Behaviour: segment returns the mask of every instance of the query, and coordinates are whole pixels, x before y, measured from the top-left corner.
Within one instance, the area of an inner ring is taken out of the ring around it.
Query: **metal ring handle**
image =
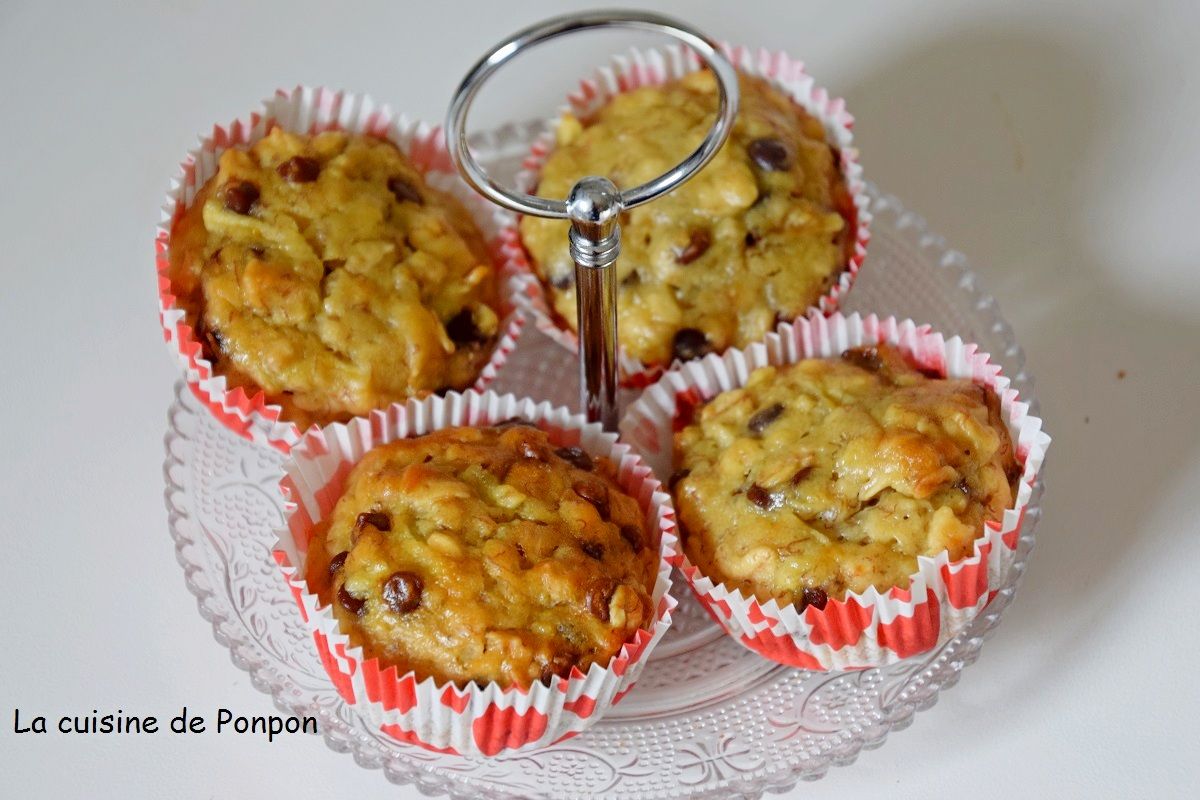
[[[633,11],[596,11],[555,17],[527,28],[496,47],[473,66],[459,86],[449,107],[445,134],[448,151],[455,165],[473,187],[490,200],[512,211],[534,216],[561,219],[569,219],[567,201],[549,199],[514,191],[498,184],[481,168],[470,153],[467,142],[466,121],[469,107],[485,81],[498,69],[523,49],[576,31],[619,27],[668,35],[680,40],[698,54],[716,75],[719,92],[719,104],[716,122],[699,147],[678,165],[657,178],[639,186],[620,192],[620,207],[627,209],[643,204],[668,192],[691,177],[710,161],[727,138],[736,115],[739,98],[737,76],[733,67],[708,37],[676,20],[659,14]]]

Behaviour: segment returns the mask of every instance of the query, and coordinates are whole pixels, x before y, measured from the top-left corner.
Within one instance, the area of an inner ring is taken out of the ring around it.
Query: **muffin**
[[[840,167],[839,153],[827,143],[823,123],[763,78],[740,73],[741,104],[730,138],[704,170],[668,195],[623,214],[618,312],[623,352],[644,364],[660,366],[757,341],[783,319],[797,318],[831,289],[855,252],[855,207]],[[538,195],[562,199],[579,176],[603,174],[625,189],[662,175],[699,144],[710,128],[718,100],[716,80],[707,69],[665,83],[618,94],[593,114],[582,118],[566,113],[558,126],[556,144],[539,171]],[[561,325],[576,326],[574,268],[567,248],[567,222],[526,217],[520,221],[520,237]]]
[[[252,146],[227,149],[220,157],[217,169],[172,227],[168,275],[173,293],[215,373],[225,377],[230,390],[243,387],[249,396],[261,390],[269,403],[282,406],[285,418],[302,426],[349,418],[392,402],[445,389],[471,386],[488,360],[499,333],[497,278],[482,235],[464,208],[453,198],[431,186],[393,143],[373,136],[335,131],[303,136],[277,127]]]
[[[638,501],[619,488],[613,463],[576,447],[556,447],[543,431],[524,422],[489,428],[449,428],[379,446],[369,451],[347,476],[344,491],[329,516],[316,526],[306,563],[308,585],[333,611],[341,629],[366,657],[440,682],[524,687],[608,663],[628,640],[655,621],[653,594],[660,555],[647,530]]]
[[[676,472],[673,487],[686,555],[708,578],[764,602],[823,608],[829,599],[842,600],[847,593],[907,587],[920,557],[947,553],[951,562],[970,555],[987,522],[998,522],[1014,504],[1020,470],[996,392],[966,379],[944,379],[911,366],[895,348],[882,345],[847,350],[838,358],[810,358],[788,365],[759,367],[743,386],[717,395],[682,419],[674,438]]]

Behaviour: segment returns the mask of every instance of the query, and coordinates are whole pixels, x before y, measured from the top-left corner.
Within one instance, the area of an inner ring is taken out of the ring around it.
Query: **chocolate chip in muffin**
[[[604,552],[604,548],[602,544],[598,542],[585,541],[581,544],[581,548],[585,554],[598,561],[603,559]]]
[[[197,322],[196,333],[201,343],[203,355],[210,361],[216,363],[225,352],[225,341],[218,329],[211,327],[202,316]]]
[[[748,248],[752,248],[756,246],[760,240],[760,237],[752,230],[746,232],[744,239],[744,245]]]
[[[842,359],[855,366],[870,372],[879,372],[883,367],[883,363],[879,356],[876,347],[861,347],[846,350],[841,355]]]
[[[560,290],[566,290],[574,284],[575,278],[574,273],[569,271],[551,276],[550,282],[553,287]]]
[[[368,525],[372,526],[383,533],[391,530],[391,520],[387,513],[381,511],[362,512],[356,517],[355,529],[361,531]]]
[[[675,471],[669,476],[668,485],[669,490],[673,491],[680,480],[681,480],[691,474],[689,469],[681,469]]]
[[[284,180],[290,183],[308,183],[316,180],[320,172],[320,164],[314,159],[302,156],[294,156],[278,165],[277,172]]]
[[[446,323],[445,327],[447,334],[452,341],[459,345],[464,345],[481,342],[486,339],[476,326],[473,315],[470,309],[464,309]]]
[[[328,259],[323,261],[323,277],[328,277],[332,272],[345,266],[345,259]]]
[[[619,530],[621,536],[635,552],[639,552],[644,548],[643,531],[641,527],[636,525],[622,525]]]
[[[797,485],[801,482],[813,471],[813,467],[811,465],[799,469],[792,477],[791,482],[793,486]]]
[[[710,352],[711,347],[704,332],[694,328],[682,328],[675,334],[672,345],[673,358],[683,361],[699,358]]]
[[[567,677],[579,659],[575,653],[568,651],[558,651],[550,659],[542,665],[540,673],[540,682],[547,683],[556,677]]]
[[[366,603],[365,599],[358,598],[351,594],[344,586],[339,587],[337,595],[340,604],[350,613],[356,615],[361,615]]]
[[[604,484],[581,481],[573,484],[573,491],[580,497],[593,505],[602,518],[607,519],[609,511],[608,490]]]
[[[691,232],[688,244],[677,253],[676,262],[682,265],[688,265],[700,258],[709,248],[711,244],[711,233],[706,229],[696,229]]]
[[[588,609],[592,615],[603,622],[608,622],[610,618],[610,604],[616,590],[616,583],[610,579],[602,578],[592,583],[586,594],[585,601]]]
[[[755,505],[765,510],[771,510],[778,507],[781,503],[781,498],[776,494],[769,492],[761,486],[756,483],[750,486],[746,493],[746,498]]]
[[[399,176],[394,176],[388,179],[388,188],[398,202],[411,202],[419,204],[423,204],[423,199],[417,188],[413,184],[403,177]]]
[[[965,477],[961,477],[953,484],[953,488],[957,489],[965,495],[970,495],[970,487]]]
[[[770,138],[762,138],[752,141],[748,147],[747,152],[751,159],[762,169],[766,171],[785,171],[791,166],[791,153],[787,145],[778,139]]]
[[[343,569],[346,560],[348,556],[348,551],[341,551],[330,560],[328,567],[328,573],[331,578],[338,572]]]
[[[382,591],[383,600],[390,609],[398,614],[407,614],[416,610],[421,605],[423,589],[423,580],[413,572],[401,571],[393,574],[385,581]]]
[[[824,609],[828,601],[827,593],[822,589],[818,587],[806,587],[802,593],[799,605],[799,610],[802,611],[810,605],[815,607],[819,610]]]
[[[249,215],[255,208],[260,196],[260,191],[257,185],[249,181],[242,180],[227,183],[222,192],[222,197],[225,207],[229,210],[241,215]]]
[[[578,447],[563,447],[555,450],[555,455],[570,463],[574,466],[582,470],[591,471],[594,465],[591,457],[587,452]]]
[[[777,420],[784,410],[784,406],[779,403],[775,403],[759,410],[752,415],[747,424],[748,429],[755,433],[761,433],[774,422]]]

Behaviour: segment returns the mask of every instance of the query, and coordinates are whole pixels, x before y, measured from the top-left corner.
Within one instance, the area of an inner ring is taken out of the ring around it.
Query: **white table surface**
[[[719,2],[660,4],[718,37],[790,51],[825,85],[849,100],[868,177],[921,213],[974,263],[1012,321],[1036,376],[1052,446],[1039,542],[1026,582],[1000,630],[958,686],[887,744],[789,797],[972,796],[1194,797],[1200,773],[1196,564],[1200,562],[1200,426],[1196,415],[1200,368],[1200,46],[1200,5],[1186,2],[967,3]],[[277,86],[313,83],[363,90],[423,118],[439,120],[456,82],[478,54],[505,34],[564,7],[557,2],[462,3],[204,2],[193,0],[100,7],[5,0],[0,5],[0,243],[4,285],[0,293],[1,518],[5,654],[0,661],[0,797],[155,797],[418,797],[307,736],[268,743],[248,736],[16,736],[11,711],[57,715],[119,709],[169,717],[180,706],[267,715],[275,710],[213,641],[175,562],[162,497],[162,437],[177,370],[158,333],[151,242],[161,197],[183,153],[201,129],[243,114]],[[615,38],[558,49],[545,57],[555,79],[537,80],[531,69],[497,85],[483,120],[548,114],[572,79],[616,44]]]

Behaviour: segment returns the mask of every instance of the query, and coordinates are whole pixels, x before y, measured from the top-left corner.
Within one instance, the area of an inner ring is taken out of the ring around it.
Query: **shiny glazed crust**
[[[452,428],[380,446],[367,453],[349,475],[341,498],[310,544],[306,579],[325,604],[330,602],[341,627],[368,657],[442,681],[527,685],[608,662],[624,642],[653,619],[652,593],[658,560],[637,502],[619,488],[611,462],[570,447],[557,447],[543,431],[525,424],[494,428]]]
[[[853,250],[853,205],[833,149],[826,142],[822,123],[762,78],[740,76],[741,106],[730,140],[702,172],[663,198],[629,211],[622,220],[622,252],[619,261],[619,323],[625,352],[649,365],[661,365],[761,339],[780,319],[800,316],[827,291],[847,265]],[[564,198],[576,179],[585,175],[605,175],[625,189],[659,176],[698,145],[710,127],[717,103],[715,78],[703,70],[665,85],[644,87],[619,95],[588,120],[566,115],[560,122],[556,145],[540,172],[538,195]],[[525,217],[520,222],[521,239],[561,321],[573,329],[576,324],[573,266],[567,248],[567,222]]]
[[[970,381],[927,376],[907,363],[898,351],[883,345],[846,351],[840,359],[807,359],[792,365],[756,369],[743,388],[721,393],[680,422],[675,438],[674,492],[687,554],[706,576],[766,602],[823,604],[828,597],[842,599],[846,592],[905,587],[921,556],[948,550],[952,560],[968,555],[986,520],[996,520],[1012,505],[1019,469],[995,393]]]
[[[226,376],[230,389],[264,390],[269,403],[282,405],[285,419],[306,425],[346,419],[392,402],[446,388],[465,388],[473,383],[489,356],[499,328],[497,279],[481,234],[463,207],[450,196],[431,187],[393,143],[372,137],[332,131],[305,137],[276,128],[251,148],[232,148],[221,155],[218,173],[205,184],[172,230],[171,281],[215,373]]]

